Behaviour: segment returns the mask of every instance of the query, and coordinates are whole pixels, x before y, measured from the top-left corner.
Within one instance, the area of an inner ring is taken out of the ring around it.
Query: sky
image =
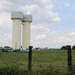
[[[0,3],[0,46],[12,46],[12,23],[13,21],[11,19],[11,12],[14,11],[21,11],[25,14],[31,14],[33,16],[33,20],[30,26],[31,26],[31,46],[35,47],[39,47],[43,48],[41,47],[56,48],[60,48],[65,45],[71,45],[71,46],[75,45],[75,0],[1,0]]]

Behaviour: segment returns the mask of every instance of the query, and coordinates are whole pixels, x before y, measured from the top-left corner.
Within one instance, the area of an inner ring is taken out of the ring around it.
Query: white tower
[[[30,44],[30,24],[32,21],[32,15],[27,14],[23,16],[23,30],[22,43],[22,47],[25,48],[29,48]]]
[[[11,18],[13,21],[13,25],[12,38],[12,48],[15,49],[19,49],[21,46],[21,26],[23,17],[23,13],[19,11],[15,11],[11,13]]]

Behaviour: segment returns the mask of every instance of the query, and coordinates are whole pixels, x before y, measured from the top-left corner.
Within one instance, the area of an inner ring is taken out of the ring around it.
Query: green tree
[[[67,46],[63,46],[62,45],[61,50],[67,50]]]
[[[75,50],[75,45],[74,46],[73,44],[72,49]]]

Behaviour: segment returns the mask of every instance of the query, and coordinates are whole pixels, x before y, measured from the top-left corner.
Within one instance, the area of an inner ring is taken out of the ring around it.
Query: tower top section
[[[19,11],[15,11],[11,12],[11,19],[23,19],[23,12]]]
[[[21,21],[26,22],[32,22],[32,15],[28,14],[24,14],[26,15],[23,15],[23,20]]]

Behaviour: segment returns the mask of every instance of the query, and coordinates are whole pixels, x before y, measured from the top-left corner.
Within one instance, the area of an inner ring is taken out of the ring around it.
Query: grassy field
[[[66,70],[67,66],[67,50],[53,50],[49,51],[33,51],[32,56],[33,57],[32,60],[32,69],[33,71],[37,70],[41,70],[42,67],[45,68],[52,66],[54,68],[58,68],[62,70]],[[0,55],[0,67],[11,66],[16,66],[22,69],[26,69],[27,71],[28,67],[27,69],[28,59],[28,53],[14,52],[2,52]],[[74,66],[75,64],[75,52],[73,49],[72,54],[72,62]]]

